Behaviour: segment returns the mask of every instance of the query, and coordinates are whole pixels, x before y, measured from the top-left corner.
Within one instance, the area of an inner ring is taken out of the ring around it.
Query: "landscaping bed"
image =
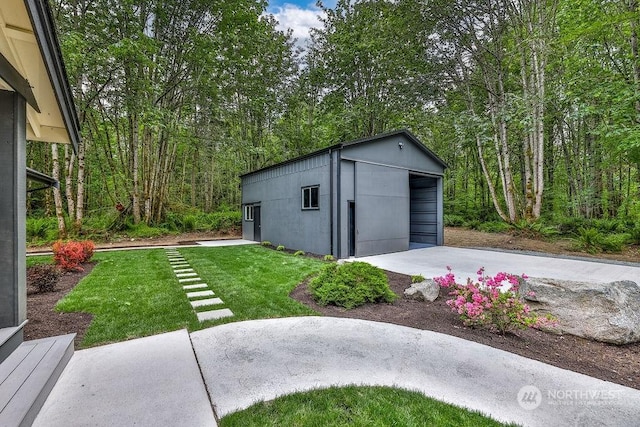
[[[420,329],[429,330],[477,342],[569,370],[634,388],[640,389],[640,343],[621,346],[611,345],[587,340],[569,335],[556,335],[533,329],[522,330],[502,336],[483,329],[475,329],[463,326],[459,318],[445,303],[448,291],[441,288],[439,298],[433,303],[418,301],[403,297],[403,292],[411,283],[411,277],[397,273],[387,272],[391,289],[401,297],[392,303],[367,304],[348,310],[331,305],[320,306],[313,299],[306,282],[299,285],[290,296],[325,316],[353,318],[390,323]]]

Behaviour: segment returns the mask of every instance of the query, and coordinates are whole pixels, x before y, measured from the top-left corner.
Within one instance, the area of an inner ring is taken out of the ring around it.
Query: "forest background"
[[[311,40],[301,47],[288,32],[280,31],[265,2],[247,0],[51,0],[51,4],[81,126],[82,142],[76,155],[69,146],[28,142],[28,166],[60,178],[59,191],[29,191],[27,231],[31,243],[78,235],[101,238],[121,231],[141,238],[174,231],[232,230],[240,224],[240,174],[331,145],[400,128],[409,129],[448,164],[444,192],[446,225],[462,225],[489,231],[526,230],[544,235],[569,234],[605,250],[617,250],[627,244],[640,243],[640,64],[638,34],[640,19],[637,0],[339,0],[333,9],[318,3],[322,26],[311,30]]]

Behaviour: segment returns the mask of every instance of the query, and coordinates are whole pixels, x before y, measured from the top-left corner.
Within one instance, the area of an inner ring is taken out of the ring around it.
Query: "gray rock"
[[[408,288],[404,290],[404,295],[410,298],[421,301],[426,301],[433,302],[438,298],[439,294],[440,287],[434,280],[428,279],[421,282],[414,283]]]
[[[622,281],[606,283],[589,283],[561,280],[537,278],[529,278],[521,285],[520,290],[532,309],[539,314],[549,313],[558,319],[557,331],[603,342],[621,345],[640,341],[640,287],[637,283],[630,281]],[[535,296],[526,296],[529,291],[534,291]]]

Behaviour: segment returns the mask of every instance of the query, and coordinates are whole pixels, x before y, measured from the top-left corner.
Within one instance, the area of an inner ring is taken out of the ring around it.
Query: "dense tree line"
[[[82,127],[83,142],[77,155],[68,148],[29,142],[29,165],[61,178],[61,191],[30,193],[29,208],[32,215],[58,215],[61,227],[72,225],[78,231],[89,218],[113,215],[119,202],[134,223],[162,224],[171,213],[218,210],[222,207],[239,208],[239,174],[335,143],[404,127],[410,129],[449,164],[445,192],[447,213],[480,220],[499,218],[509,223],[569,217],[640,219],[640,66],[638,34],[640,19],[637,1],[555,0],[339,0],[333,9],[322,7],[322,27],[313,30],[308,49],[298,50],[290,33],[278,32],[274,18],[265,13],[266,3],[252,0],[51,0]]]

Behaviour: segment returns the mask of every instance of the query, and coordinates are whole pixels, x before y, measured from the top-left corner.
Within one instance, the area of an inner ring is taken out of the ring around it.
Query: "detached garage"
[[[305,156],[242,175],[243,238],[258,241],[269,241],[274,244],[318,254],[331,254],[337,258],[357,257],[408,250],[412,247],[443,244],[443,173],[447,165],[406,129],[332,146]]]

